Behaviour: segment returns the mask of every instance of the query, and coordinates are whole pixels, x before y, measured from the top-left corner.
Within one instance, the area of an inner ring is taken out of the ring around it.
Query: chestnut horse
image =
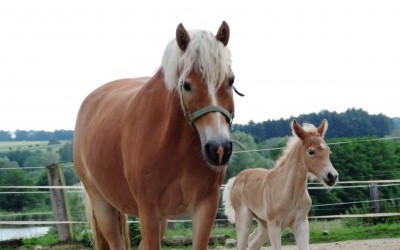
[[[160,249],[160,241],[166,228],[167,219],[185,214],[191,215],[193,223],[193,249],[207,249],[210,232],[215,219],[219,200],[219,188],[223,181],[227,162],[231,156],[232,148],[230,129],[234,111],[233,90],[234,75],[231,69],[230,51],[227,47],[230,32],[227,23],[223,21],[216,35],[208,31],[199,30],[188,32],[180,23],[176,30],[176,36],[166,47],[159,70],[150,78],[123,79],[108,83],[98,88],[87,97],[82,104],[76,122],[74,145],[74,159],[77,171],[86,191],[91,207],[91,225],[97,249],[130,249],[126,224],[126,214],[139,217],[142,237],[139,249]]]
[[[324,140],[328,124],[325,119],[317,129],[311,124],[304,124],[302,128],[295,120],[291,123],[293,136],[290,138],[283,154],[272,169],[257,168],[244,170],[235,177],[229,179],[223,194],[223,198],[225,205],[225,213],[231,223],[236,223],[237,239],[237,249],[260,249],[265,242],[269,238],[273,250],[281,249],[281,233],[284,228],[290,227],[294,233],[299,250],[309,249],[309,227],[307,215],[311,206],[311,199],[307,190],[307,180],[309,173],[316,176],[320,181],[330,186],[334,185],[338,179],[338,175],[329,158],[330,150]],[[248,237],[252,223],[254,217],[258,225],[252,234]]]

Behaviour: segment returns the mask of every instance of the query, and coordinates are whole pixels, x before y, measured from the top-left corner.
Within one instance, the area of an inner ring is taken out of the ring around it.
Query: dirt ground
[[[344,241],[332,243],[328,243],[312,244],[310,247],[311,250],[338,250],[336,249],[345,250],[400,250],[400,238],[392,238],[388,239],[383,239],[361,240]],[[296,250],[299,249],[295,246],[284,245],[281,250]],[[270,250],[270,247],[266,247],[262,250]],[[216,248],[222,250],[227,248]]]

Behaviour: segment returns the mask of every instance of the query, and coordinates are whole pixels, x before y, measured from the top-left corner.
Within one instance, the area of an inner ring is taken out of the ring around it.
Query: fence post
[[[376,183],[369,183],[370,198],[371,200],[372,205],[372,209],[374,213],[379,213],[380,211],[379,201],[378,187]]]
[[[51,200],[53,213],[56,221],[69,221],[70,216],[69,215],[69,211],[68,204],[65,193],[65,189],[55,188],[50,188]],[[65,182],[61,167],[57,164],[54,163],[46,166],[47,173],[49,186],[65,186]],[[57,230],[60,243],[61,242],[67,242],[72,241],[72,228],[71,224],[57,224]]]

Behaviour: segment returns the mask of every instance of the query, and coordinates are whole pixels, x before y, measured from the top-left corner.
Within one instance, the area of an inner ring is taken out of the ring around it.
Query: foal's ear
[[[293,135],[297,136],[298,137],[302,140],[306,137],[306,131],[298,124],[296,120],[293,120],[291,126],[292,127],[292,131]]]
[[[216,39],[220,41],[225,45],[223,46],[227,46],[229,39],[230,33],[230,29],[228,25],[224,20],[219,28],[218,33],[217,31]]]
[[[176,40],[179,47],[182,51],[185,51],[190,41],[190,38],[188,33],[184,27],[182,23],[180,23],[177,28],[176,31]]]
[[[324,137],[326,133],[328,127],[328,123],[326,119],[324,119],[321,123],[317,130],[318,132],[321,136],[322,137]]]

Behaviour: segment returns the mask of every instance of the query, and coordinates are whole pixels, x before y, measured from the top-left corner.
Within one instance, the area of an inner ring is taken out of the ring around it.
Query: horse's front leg
[[[165,220],[163,220],[153,211],[155,210],[154,206],[144,206],[142,205],[139,209],[139,215],[142,239],[139,248],[141,250],[160,250],[160,237],[164,230]]]
[[[294,233],[297,245],[299,250],[309,250],[309,223],[307,218],[304,220],[300,221],[294,225],[292,229]]]
[[[208,246],[209,239],[212,227],[213,227],[216,215],[218,204],[218,198],[214,199],[206,200],[195,206],[193,216],[192,214],[193,226],[193,250],[207,250]]]

